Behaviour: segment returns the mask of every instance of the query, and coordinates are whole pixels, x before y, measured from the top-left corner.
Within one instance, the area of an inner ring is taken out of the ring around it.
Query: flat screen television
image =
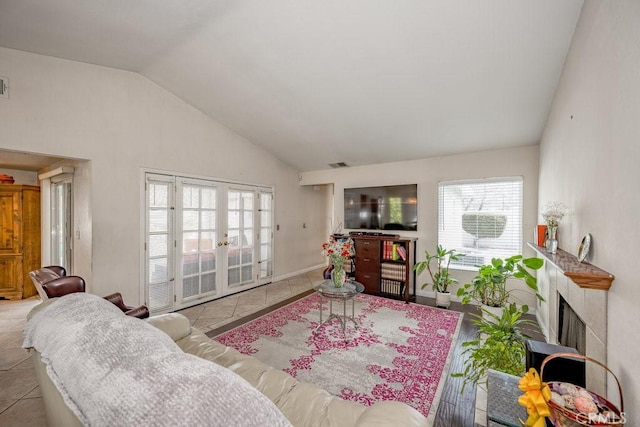
[[[417,230],[417,184],[369,187],[359,188],[344,188],[344,227],[348,229],[383,230]]]

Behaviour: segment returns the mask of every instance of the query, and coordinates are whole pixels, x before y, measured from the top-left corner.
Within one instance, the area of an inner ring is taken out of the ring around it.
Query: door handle
[[[219,247],[223,245],[223,243],[221,242],[217,242],[217,246]]]
[[[226,246],[229,244],[228,240],[227,242],[226,240],[223,244]]]

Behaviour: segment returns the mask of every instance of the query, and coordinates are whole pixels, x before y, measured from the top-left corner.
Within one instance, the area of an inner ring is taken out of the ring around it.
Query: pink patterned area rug
[[[433,420],[448,370],[450,359],[460,328],[462,313],[361,294],[356,297],[355,312],[358,329],[349,321],[346,330],[349,341],[345,343],[340,323],[336,320],[324,325],[314,334],[319,322],[320,296],[313,294],[212,339],[233,347],[291,375],[300,381],[312,383],[346,400],[358,401],[366,405],[382,400],[393,400],[405,402]],[[323,321],[328,318],[328,303],[324,303]],[[342,312],[342,303],[334,303],[334,311]],[[351,312],[349,303],[347,313]]]

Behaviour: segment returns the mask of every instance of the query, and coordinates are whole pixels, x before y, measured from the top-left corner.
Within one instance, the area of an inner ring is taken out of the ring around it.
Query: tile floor
[[[35,427],[46,426],[44,408],[40,391],[36,379],[30,355],[21,348],[23,335],[22,330],[26,322],[26,316],[32,307],[41,302],[36,296],[22,301],[0,300],[0,426],[15,427]],[[314,283],[322,279],[322,269],[310,272],[196,306],[179,311],[191,320],[192,325],[205,332],[242,318],[260,310],[311,289]]]
[[[191,320],[192,325],[205,333],[230,323],[299,294],[312,289],[314,283],[322,280],[322,268],[311,272],[273,283],[206,303],[178,311]]]

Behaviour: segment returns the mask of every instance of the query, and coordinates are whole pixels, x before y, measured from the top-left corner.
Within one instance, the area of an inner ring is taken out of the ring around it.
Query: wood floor
[[[433,427],[473,427],[478,425],[474,423],[475,414],[476,387],[472,385],[467,385],[462,393],[463,379],[447,376]],[[460,372],[463,368],[464,359],[462,343],[468,340],[474,339],[478,329],[473,323],[471,313],[479,314],[479,310],[474,306],[452,302],[449,309],[465,313],[450,365],[450,372]],[[314,292],[311,290],[264,309],[248,317],[208,332],[210,338],[232,329]],[[434,299],[417,296],[416,303],[424,305],[434,306]],[[537,339],[540,337],[538,331],[530,331],[532,336]],[[528,318],[534,319],[533,315]]]
[[[474,426],[476,395],[476,387],[472,385],[467,385],[462,393],[463,378],[454,378],[449,375],[446,380],[434,422],[434,427],[470,427]],[[457,342],[453,353],[449,373],[460,372],[464,369],[463,365],[464,360],[462,343],[468,340],[475,339],[477,328],[472,322],[472,318],[469,313],[480,313],[475,306],[460,304],[453,301],[449,309],[465,313],[462,322]],[[434,305],[434,299],[417,296],[417,303],[428,305]]]

